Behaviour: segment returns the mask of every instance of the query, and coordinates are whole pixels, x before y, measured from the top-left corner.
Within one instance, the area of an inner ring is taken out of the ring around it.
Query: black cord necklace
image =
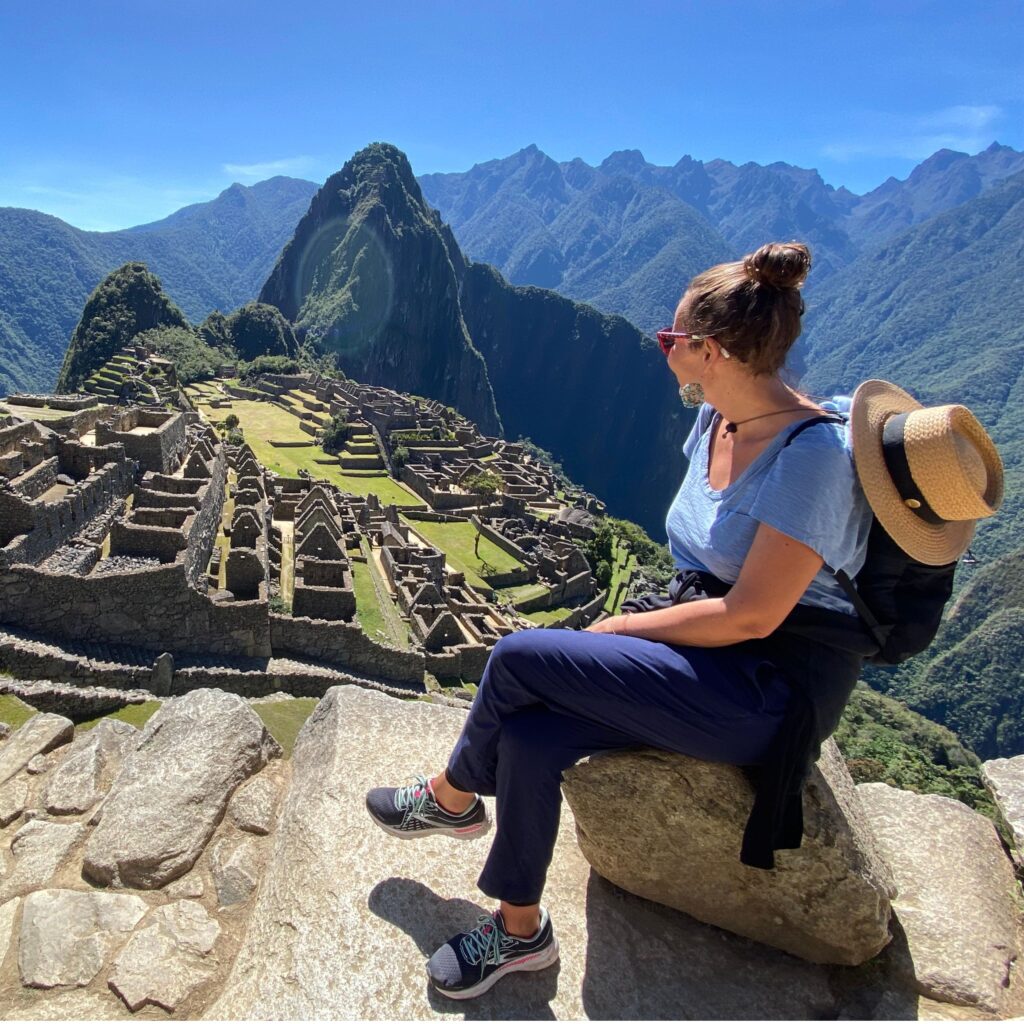
[[[761,419],[789,412],[802,410],[807,408],[804,406],[796,406],[762,414],[737,421],[726,421],[724,431],[722,437],[729,433],[736,434],[739,426]]]

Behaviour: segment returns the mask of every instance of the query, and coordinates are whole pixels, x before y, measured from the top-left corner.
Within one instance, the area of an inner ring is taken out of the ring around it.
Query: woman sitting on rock
[[[498,830],[478,883],[482,892],[501,902],[498,910],[438,949],[426,965],[432,984],[444,995],[463,1000],[483,993],[507,973],[542,969],[558,960],[558,944],[540,901],[559,823],[562,771],[589,754],[643,744],[708,760],[752,767],[756,797],[740,854],[746,864],[771,868],[775,849],[800,846],[800,785],[822,742],[835,728],[871,643],[828,566],[855,576],[864,561],[871,516],[853,464],[846,426],[835,418],[801,428],[800,423],[823,415],[822,408],[784,383],[779,374],[801,327],[801,288],[811,264],[807,247],[796,243],[767,245],[740,261],[719,265],[695,277],[680,301],[672,328],[657,333],[685,405],[702,407],[684,447],[690,466],[666,519],[670,550],[679,572],[669,598],[628,602],[629,610],[582,631],[531,630],[504,637],[494,648],[463,730],[444,772],[405,787],[372,789],[366,807],[379,826],[400,839],[442,834],[464,839],[480,837],[491,827],[480,795],[496,795]],[[829,642],[781,626],[798,608],[830,622]]]

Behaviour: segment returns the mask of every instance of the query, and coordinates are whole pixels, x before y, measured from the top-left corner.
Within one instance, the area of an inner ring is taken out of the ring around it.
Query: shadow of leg
[[[368,896],[368,906],[374,914],[398,927],[412,938],[426,960],[451,937],[474,927],[479,916],[488,912],[478,904],[462,899],[444,900],[426,885],[414,880],[396,877],[384,880],[375,886]],[[559,969],[557,965],[539,972],[513,974],[503,979],[491,990],[478,998],[461,1002],[438,994],[423,976],[431,1007],[438,1012],[460,1014],[465,1018],[482,1020],[499,1019],[554,1020],[550,1004],[557,991]]]

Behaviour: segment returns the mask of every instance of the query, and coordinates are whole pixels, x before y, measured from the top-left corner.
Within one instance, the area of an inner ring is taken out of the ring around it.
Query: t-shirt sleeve
[[[714,408],[705,402],[700,408],[693,426],[683,445],[683,452],[687,460],[691,460],[700,438],[707,429],[711,422],[715,413]]]
[[[858,480],[851,453],[844,442],[845,430],[831,426],[815,426],[804,431],[788,446],[781,450],[764,480],[751,507],[750,515],[809,547],[822,557],[827,565],[835,569],[846,568],[856,556],[867,520],[865,516],[866,502]]]

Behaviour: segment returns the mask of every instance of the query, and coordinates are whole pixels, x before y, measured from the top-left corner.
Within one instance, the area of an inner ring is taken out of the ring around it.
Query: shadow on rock
[[[369,894],[368,905],[373,913],[401,929],[412,938],[426,960],[448,939],[475,926],[478,917],[488,912],[477,903],[463,899],[444,900],[427,886],[415,880],[393,877],[378,883]],[[475,999],[459,1002],[439,995],[424,977],[424,983],[430,1005],[436,1012],[449,1014],[462,1012],[466,1019],[501,1019],[554,1020],[550,1004],[557,991],[559,969],[557,965],[541,972],[516,974],[503,979],[489,992]]]
[[[582,988],[583,1006],[590,1019],[708,1019],[712,1020],[821,1019],[835,1018],[836,1000],[831,989],[829,968],[801,961],[793,956],[701,923],[677,911],[628,894],[591,871],[587,894],[587,959]]]

